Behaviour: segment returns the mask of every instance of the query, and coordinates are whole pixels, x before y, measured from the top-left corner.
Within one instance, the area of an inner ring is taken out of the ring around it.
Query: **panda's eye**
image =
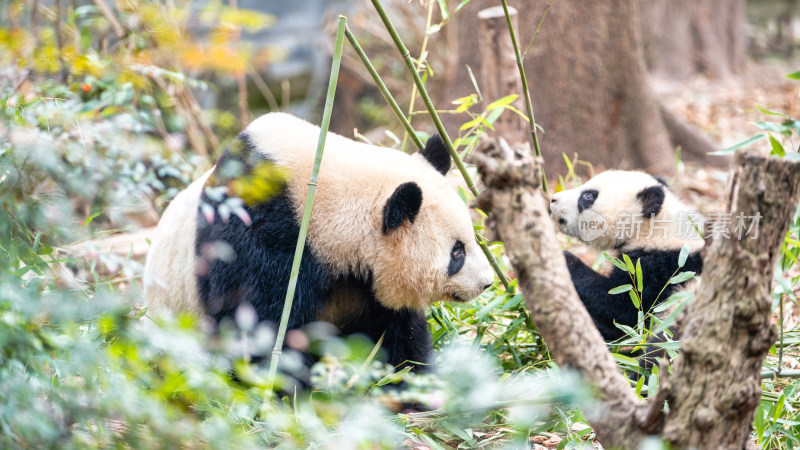
[[[581,193],[577,203],[578,211],[580,213],[589,208],[591,208],[598,196],[598,191],[594,190],[586,190]]]
[[[460,271],[464,264],[466,255],[465,246],[462,241],[457,241],[454,245],[451,250],[450,259],[447,270],[447,275],[450,276]]]

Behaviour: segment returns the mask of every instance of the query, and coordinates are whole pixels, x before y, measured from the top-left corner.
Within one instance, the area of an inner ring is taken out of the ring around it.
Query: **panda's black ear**
[[[440,135],[436,134],[428,139],[424,148],[421,152],[422,156],[438,171],[444,175],[448,172],[451,166],[451,158],[448,150],[443,140]]]
[[[391,230],[399,228],[406,219],[412,224],[420,209],[422,201],[422,190],[415,182],[408,182],[400,185],[389,198],[385,206],[384,205],[382,231],[385,235]]]
[[[660,211],[665,197],[664,188],[661,184],[649,187],[644,189],[637,194],[637,198],[642,202],[642,213],[644,217],[649,217],[652,215],[657,215]]]

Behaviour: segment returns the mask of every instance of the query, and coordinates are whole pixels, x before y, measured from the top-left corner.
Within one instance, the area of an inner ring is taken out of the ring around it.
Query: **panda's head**
[[[698,216],[687,209],[669,189],[664,180],[642,172],[613,170],[598,174],[580,187],[559,192],[552,196],[550,209],[562,232],[580,239],[596,248],[604,250],[614,249],[627,250],[637,249],[652,250],[677,249],[688,243],[692,250],[702,247],[703,241],[697,229],[702,227]]]
[[[436,135],[427,144],[425,150],[416,158],[423,157],[435,170],[433,176],[416,176],[413,180],[398,184],[383,202],[380,232],[372,264],[374,287],[377,298],[385,305],[394,309],[409,308],[423,308],[437,301],[445,300],[464,302],[476,297],[493,283],[494,273],[476,241],[471,219],[463,201],[443,176],[450,165],[450,157],[440,138]]]

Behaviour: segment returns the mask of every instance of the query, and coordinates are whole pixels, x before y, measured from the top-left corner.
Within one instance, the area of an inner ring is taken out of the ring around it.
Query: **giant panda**
[[[692,271],[700,275],[702,268],[702,252],[704,241],[697,229],[697,215],[690,210],[672,193],[664,180],[642,172],[613,170],[600,173],[579,187],[555,193],[551,199],[550,212],[563,233],[580,239],[596,249],[610,251],[620,258],[623,253],[628,255],[634,264],[639,259],[643,275],[642,310],[647,312],[677,291],[689,288],[692,282],[668,284],[677,269],[680,251],[685,244],[691,251],[681,271]],[[596,326],[606,341],[614,341],[625,335],[614,323],[634,327],[638,320],[638,310],[627,295],[609,294],[610,289],[632,283],[628,272],[615,266],[608,275],[599,274],[570,252],[564,251],[567,265],[577,293],[590,314]]]
[[[476,241],[467,207],[444,177],[450,166],[450,156],[440,137],[431,137],[423,151],[414,155],[362,143],[328,133],[288,328],[295,329],[315,321],[331,322],[344,334],[363,333],[376,342],[381,336],[389,364],[428,363],[431,346],[425,308],[440,300],[466,302],[476,297],[493,283],[494,273]],[[281,316],[320,129],[305,121],[284,113],[269,113],[254,120],[222,155],[216,166],[191,184],[174,199],[163,214],[146,261],[143,292],[149,308],[205,314],[216,323],[232,317],[240,305],[247,304],[255,310],[259,321],[277,323]],[[228,194],[220,194],[220,189],[244,194],[246,217],[220,213]]]

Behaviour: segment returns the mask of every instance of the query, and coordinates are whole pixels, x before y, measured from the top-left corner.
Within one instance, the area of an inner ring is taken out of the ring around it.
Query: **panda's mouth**
[[[449,295],[453,300],[457,302],[462,303],[466,302],[468,300],[465,300],[457,294],[455,293],[450,293]]]

